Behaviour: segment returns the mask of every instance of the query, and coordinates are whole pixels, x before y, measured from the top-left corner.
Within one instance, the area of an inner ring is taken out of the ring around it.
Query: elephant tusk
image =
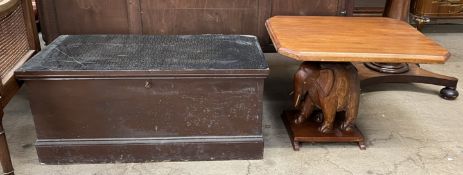
[[[297,108],[298,104],[299,106],[301,95],[298,95],[296,101],[294,105],[295,108]]]
[[[294,91],[292,91],[288,94],[291,95],[295,94],[294,93]]]

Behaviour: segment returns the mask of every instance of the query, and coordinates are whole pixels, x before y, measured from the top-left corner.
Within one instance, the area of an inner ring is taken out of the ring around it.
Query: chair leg
[[[14,175],[14,171],[11,160],[7,142],[6,139],[5,131],[4,131],[2,119],[3,119],[3,110],[1,110],[0,113],[0,162],[3,169],[3,174],[6,175]]]

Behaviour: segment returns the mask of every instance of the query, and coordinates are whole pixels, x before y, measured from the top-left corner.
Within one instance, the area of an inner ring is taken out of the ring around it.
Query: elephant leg
[[[344,130],[345,131],[351,131],[354,125],[354,123],[357,117],[358,113],[358,99],[355,106],[355,104],[350,105],[346,111],[345,117],[345,121],[341,124],[340,129]],[[353,100],[352,103],[354,103]]]
[[[313,112],[314,108],[314,106],[311,100],[306,98],[306,100],[304,102],[302,109],[300,111],[299,115],[295,118],[294,123],[296,124],[300,124],[307,120],[307,119],[312,112]]]
[[[336,114],[336,106],[334,105],[324,104],[322,107],[323,114],[324,118],[322,125],[319,129],[320,132],[324,133],[328,133],[333,131],[333,126]]]
[[[353,129],[355,120],[356,120],[358,113],[360,94],[360,82],[358,78],[356,70],[350,73],[352,75],[350,84],[349,101],[347,105],[345,116],[345,121],[341,124],[340,129],[346,131],[350,131]]]

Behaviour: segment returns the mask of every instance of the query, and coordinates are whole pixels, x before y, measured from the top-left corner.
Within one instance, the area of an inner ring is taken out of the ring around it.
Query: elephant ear
[[[319,78],[317,80],[318,85],[320,89],[319,90],[322,95],[326,97],[327,96],[329,95],[334,85],[334,73],[332,70],[328,69],[321,69],[320,72]]]

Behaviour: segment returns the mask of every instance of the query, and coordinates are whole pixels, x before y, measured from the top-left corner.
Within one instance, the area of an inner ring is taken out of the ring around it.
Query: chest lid
[[[255,36],[229,35],[181,35],[159,36],[129,35],[62,35],[26,63],[16,71],[16,78],[24,78],[91,77],[128,77],[159,76],[234,76],[238,74],[242,76],[268,76],[268,66]]]

